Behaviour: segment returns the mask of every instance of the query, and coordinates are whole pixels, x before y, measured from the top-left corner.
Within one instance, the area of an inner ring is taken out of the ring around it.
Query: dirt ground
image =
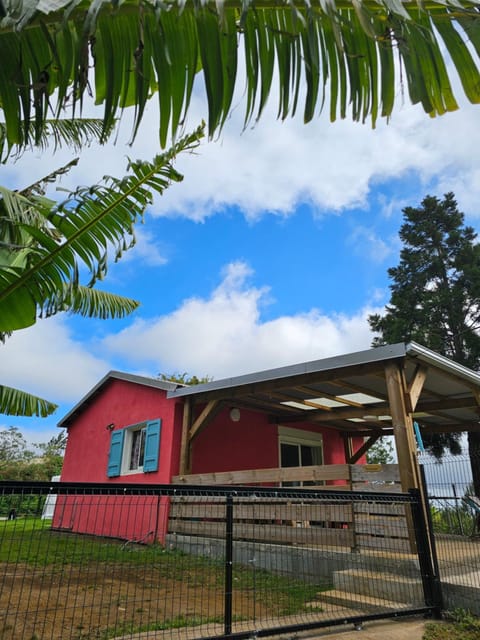
[[[180,582],[158,574],[153,567],[146,567],[140,572],[117,566],[103,567],[101,575],[95,567],[67,565],[55,570],[45,569],[34,570],[29,566],[19,564],[0,575],[0,639],[5,640],[62,640],[100,639],[121,635],[136,630],[146,629],[154,623],[171,627],[181,627],[207,620],[222,620],[224,605],[224,594],[222,585],[208,584],[203,577],[197,574]],[[253,594],[247,591],[235,595],[234,616],[245,618],[266,613],[263,607],[253,601]]]

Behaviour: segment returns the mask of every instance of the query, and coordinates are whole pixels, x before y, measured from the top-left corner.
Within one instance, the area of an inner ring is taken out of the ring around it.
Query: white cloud
[[[388,238],[387,241],[379,236],[372,228],[366,227],[358,224],[352,231],[347,239],[347,244],[353,247],[354,252],[368,260],[372,261],[379,264],[383,262],[392,255],[396,247],[396,238]]]
[[[249,285],[248,279],[252,274],[247,265],[239,261],[228,266],[222,281],[208,299],[194,298],[186,300],[172,313],[150,320],[138,320],[122,331],[105,339],[102,346],[115,358],[121,357],[135,367],[149,367],[155,373],[187,372],[198,375],[209,375],[220,378],[369,348],[372,338],[366,317],[376,309],[366,307],[351,316],[343,314],[328,316],[315,309],[306,312],[264,321],[261,314],[262,306],[268,301],[269,289]]]
[[[168,261],[167,257],[162,251],[157,238],[150,232],[141,226],[137,226],[135,230],[135,245],[133,249],[126,252],[122,257],[122,262],[126,262],[135,260],[136,265],[143,263],[148,266],[164,266]]]
[[[88,347],[75,340],[68,326],[68,317],[57,317],[38,321],[34,326],[14,333],[0,348],[1,352],[0,365],[0,377],[3,384],[24,390],[57,403],[68,402],[76,402],[111,368],[107,362],[88,351]]]

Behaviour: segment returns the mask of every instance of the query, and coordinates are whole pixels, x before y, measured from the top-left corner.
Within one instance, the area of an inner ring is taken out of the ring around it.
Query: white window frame
[[[133,439],[133,433],[144,430],[146,438],[147,423],[144,422],[125,428],[125,438],[123,448],[121,467],[121,475],[129,475],[141,473],[143,472],[143,464],[133,469],[129,468],[132,453]],[[144,443],[144,457],[145,455],[145,441]]]
[[[278,454],[279,466],[281,469],[281,444],[291,444],[303,446],[309,446],[321,449],[321,458],[320,465],[323,465],[324,458],[323,435],[319,433],[286,427],[279,425],[278,428]],[[323,482],[318,484],[324,484]],[[300,461],[300,466],[302,466]]]

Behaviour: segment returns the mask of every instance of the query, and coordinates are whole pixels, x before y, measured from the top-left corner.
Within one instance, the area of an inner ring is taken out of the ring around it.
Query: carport
[[[421,487],[417,455],[417,446],[414,423],[418,425],[420,433],[479,431],[480,375],[414,342],[388,345],[354,353],[249,374],[190,387],[180,387],[168,393],[169,397],[184,397],[184,407],[180,467],[180,475],[188,475],[191,465],[192,443],[220,411],[245,408],[267,414],[269,421],[295,427],[296,423],[307,421],[339,432],[343,438],[346,464],[355,464],[381,436],[394,436],[402,490]],[[361,437],[364,443],[354,451],[352,440]]]

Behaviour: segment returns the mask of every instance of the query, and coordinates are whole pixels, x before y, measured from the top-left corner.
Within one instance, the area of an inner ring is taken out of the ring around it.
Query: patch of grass
[[[254,591],[264,604],[277,610],[279,615],[290,615],[308,610],[307,603],[314,601],[318,593],[330,587],[307,583],[290,577],[278,575],[261,569],[254,570],[240,566],[235,566],[233,572],[233,580],[234,590]]]
[[[126,635],[136,633],[151,631],[157,631],[187,627],[192,627],[207,624],[223,624],[223,617],[205,617],[180,615],[162,623],[154,623],[143,625],[136,625],[132,622],[127,622],[119,626],[104,631],[98,636],[99,640],[109,640],[120,635]]]
[[[431,622],[426,625],[423,640],[478,640],[480,637],[480,619],[469,612],[462,609],[458,609],[451,612],[447,612],[444,617],[446,622]]]
[[[2,522],[0,533],[0,562],[21,563],[38,566],[42,566],[70,564],[82,564],[88,561],[95,562],[125,562],[129,564],[143,564],[152,560],[160,555],[169,555],[168,551],[158,544],[148,545],[131,544],[126,546],[125,541],[86,535],[81,535],[52,530],[50,521],[37,518],[27,518]]]

